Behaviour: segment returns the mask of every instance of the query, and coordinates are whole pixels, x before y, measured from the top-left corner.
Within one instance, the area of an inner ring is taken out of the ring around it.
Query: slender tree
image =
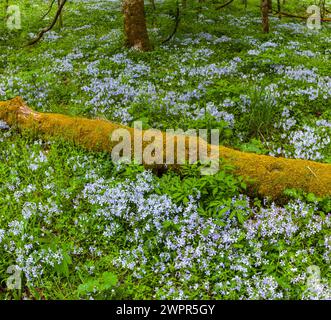
[[[244,0],[242,1],[245,7],[245,10],[247,10],[248,2],[248,0]]]
[[[62,28],[63,26],[63,9],[62,9],[59,16],[58,21],[59,28]],[[61,4],[61,0],[58,0],[58,8],[60,8]]]
[[[261,0],[261,6],[262,20],[262,24],[263,32],[265,33],[269,33],[269,17],[268,15],[269,11],[268,0]]]
[[[4,14],[5,12],[4,17],[5,23],[7,21],[8,15],[7,13],[9,5],[9,0],[6,0],[5,2],[4,11],[5,9]]]
[[[156,11],[156,7],[155,0],[150,0],[151,5],[154,11],[155,9]]]
[[[27,45],[32,45],[36,43],[41,40],[45,33],[49,32],[56,24],[61,14],[64,7],[67,2],[67,0],[61,0],[59,3],[58,8],[56,12],[55,16],[49,26],[42,29],[40,31],[36,37],[30,41]]]
[[[273,7],[272,0],[268,0],[268,6],[269,12],[272,12]]]
[[[145,16],[144,7],[144,0],[123,0],[124,24],[124,30],[126,38],[126,45],[131,48],[141,51],[147,51],[151,49],[151,47],[148,35]]]
[[[277,0],[277,10],[279,19],[281,19],[281,1],[279,0]]]
[[[324,18],[326,10],[325,5],[325,0],[320,0],[319,2],[319,6],[321,10],[321,17]]]

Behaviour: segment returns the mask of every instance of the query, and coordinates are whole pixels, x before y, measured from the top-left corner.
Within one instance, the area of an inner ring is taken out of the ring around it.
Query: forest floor
[[[14,128],[0,131],[0,298],[11,299],[93,299],[325,299],[331,297],[331,199],[303,193],[299,190],[285,190],[287,202],[277,203],[249,196],[241,179],[233,175],[231,168],[224,168],[215,175],[201,176],[198,166],[186,164],[180,172],[168,172],[158,175],[138,165],[115,165],[107,154],[88,152],[61,140],[43,141],[31,133],[19,133]],[[146,4],[149,31],[155,51],[140,53],[123,48],[123,22],[119,1],[93,0],[75,0],[65,9],[64,27],[47,33],[42,41],[33,47],[23,47],[50,19],[39,20],[48,7],[23,0],[20,4],[22,12],[22,30],[10,33],[0,23],[0,101],[20,95],[34,110],[90,117],[104,118],[129,125],[142,120],[144,129],[220,129],[221,144],[248,152],[331,163],[331,27],[326,23],[321,30],[308,30],[305,21],[271,17],[271,34],[262,34],[259,9],[252,3],[247,10],[239,3],[219,11],[206,4],[192,5],[182,12],[179,28],[171,41],[161,44],[173,30],[176,8],[172,1],[156,1],[156,11]],[[23,281],[21,290],[6,290],[7,270],[11,265],[21,271]],[[305,14],[306,6],[295,8],[288,4],[284,11]]]

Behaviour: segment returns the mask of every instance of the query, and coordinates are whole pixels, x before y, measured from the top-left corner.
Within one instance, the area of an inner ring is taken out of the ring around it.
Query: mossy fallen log
[[[307,193],[311,192],[319,196],[331,196],[331,165],[304,160],[280,158],[243,152],[222,146],[211,145],[200,138],[195,138],[198,142],[207,147],[208,151],[217,150],[221,159],[235,168],[235,174],[242,176],[250,182],[250,186],[261,196],[268,196],[274,199],[281,198],[285,189],[290,188],[301,189]],[[117,142],[111,142],[109,138],[116,129],[125,129],[134,137],[134,129],[105,120],[82,118],[50,113],[38,113],[27,107],[21,98],[17,97],[11,100],[0,103],[0,119],[12,126],[16,126],[19,130],[30,129],[45,137],[59,137],[73,142],[89,150],[112,152]],[[163,158],[167,158],[169,151],[164,147],[169,137],[161,132],[155,136],[155,141],[159,140],[163,146]],[[142,146],[143,151],[147,148],[149,143],[143,141]],[[189,156],[189,151],[185,148],[185,158]],[[152,164],[143,163],[148,167]],[[186,143],[188,137],[184,137]]]

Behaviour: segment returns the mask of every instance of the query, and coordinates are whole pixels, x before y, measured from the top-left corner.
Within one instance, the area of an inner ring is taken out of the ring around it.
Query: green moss
[[[331,196],[331,165],[304,160],[299,160],[280,158],[238,151],[230,148],[207,145],[209,151],[215,148],[219,148],[221,158],[225,159],[229,164],[235,166],[237,175],[245,177],[249,181],[254,181],[252,185],[260,196],[276,199],[282,196],[284,190],[290,188],[301,189],[307,193],[311,192],[319,196]],[[0,118],[12,125],[17,126],[20,130],[25,129],[32,129],[45,138],[56,137],[60,137],[66,140],[71,141],[84,148],[89,150],[110,152],[116,143],[110,140],[111,133],[118,128],[125,128],[130,132],[131,138],[131,150],[133,155],[134,129],[104,120],[71,117],[59,114],[45,113],[37,113],[28,108],[24,103],[21,98],[18,97],[6,102],[0,102]],[[156,139],[162,139],[164,160],[166,157],[166,149],[165,144],[166,138],[164,132]],[[188,137],[186,137],[186,143],[185,156],[187,161],[189,155],[188,148]],[[143,150],[148,146],[149,142],[143,142]],[[199,138],[199,143],[207,143]],[[177,140],[175,137],[175,145]]]

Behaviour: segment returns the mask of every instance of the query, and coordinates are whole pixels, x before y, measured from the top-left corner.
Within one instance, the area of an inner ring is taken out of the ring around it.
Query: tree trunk
[[[243,3],[245,7],[245,10],[247,10],[248,2],[248,0],[243,0]]]
[[[324,18],[325,16],[326,9],[325,6],[325,0],[320,0],[319,5],[321,12],[321,18]]]
[[[269,33],[269,19],[268,15],[269,11],[268,1],[270,0],[261,0],[261,4],[262,22],[263,32],[265,33]]]
[[[63,28],[63,11],[62,9],[58,19],[58,25],[60,29]],[[58,0],[58,8],[60,8],[61,4],[61,0]]]
[[[272,0],[268,0],[268,6],[269,12],[272,12],[273,7]]]
[[[5,11],[3,12],[5,13],[4,16],[4,21],[6,24],[8,17],[8,11],[7,13],[9,5],[9,0],[6,0],[4,8]]]
[[[153,10],[156,10],[156,7],[155,0],[150,0],[151,5]]]
[[[133,48],[140,51],[147,51],[151,49],[147,29],[145,16],[144,9],[144,0],[123,0],[124,24],[124,30],[126,38],[126,44],[129,48]]]
[[[277,6],[278,16],[280,20],[281,18],[281,1],[279,0],[277,0]]]
[[[319,196],[331,196],[330,182],[331,178],[331,164],[324,164],[306,160],[279,158],[251,153],[247,153],[221,146],[209,144],[200,138],[195,138],[200,148],[205,147],[210,151],[215,149],[219,151],[213,155],[217,161],[221,158],[225,163],[235,168],[234,173],[245,178],[253,194],[257,194],[263,197],[269,196],[273,199],[282,199],[284,190],[290,188],[301,189],[308,193],[313,193]],[[44,138],[52,138],[56,137],[70,141],[88,150],[111,152],[117,146],[110,138],[116,129],[122,129],[129,134],[129,139],[135,140],[135,129],[127,127],[108,121],[73,117],[57,114],[35,112],[26,106],[20,97],[4,102],[0,102],[0,119],[20,130],[30,130]],[[168,154],[173,155],[174,151],[165,147],[171,138],[160,132],[155,135],[155,140],[161,140],[161,146],[164,157]],[[172,166],[176,168],[181,164],[170,165],[145,164],[146,168],[155,167],[164,169]],[[191,150],[184,149],[186,160]],[[141,136],[147,132],[138,130],[137,134]],[[145,150],[149,145],[143,144],[141,150]],[[131,142],[131,151],[133,143]]]

